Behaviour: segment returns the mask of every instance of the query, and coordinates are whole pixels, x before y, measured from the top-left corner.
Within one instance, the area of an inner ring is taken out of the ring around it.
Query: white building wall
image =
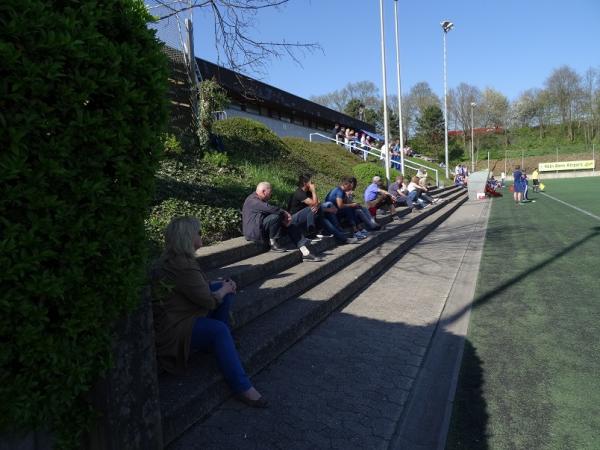
[[[281,137],[291,136],[292,137],[297,137],[309,140],[309,133],[319,133],[329,137],[331,133],[331,130],[326,131],[310,128],[295,124],[290,123],[272,118],[235,109],[226,109],[227,118],[237,117],[241,117],[258,121],[264,124],[272,130],[276,134]],[[327,140],[319,136],[314,136],[312,141],[327,141]]]

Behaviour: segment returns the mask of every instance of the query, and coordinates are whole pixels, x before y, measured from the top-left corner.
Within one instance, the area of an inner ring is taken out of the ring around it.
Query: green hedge
[[[358,191],[363,192],[366,187],[371,184],[373,176],[380,176],[385,183],[386,178],[385,169],[382,164],[368,163],[357,164],[353,169],[354,175],[357,179],[358,183]],[[401,173],[395,169],[390,169],[390,179],[392,181]]]
[[[92,415],[82,398],[110,362],[111,328],[120,315],[138,303],[145,270],[144,220],[152,193],[166,115],[166,62],[153,32],[145,26],[150,18],[141,0],[59,2],[36,0],[4,0],[0,9],[0,131],[0,340],[0,430],[48,428],[55,431],[57,448],[75,448]]]
[[[285,145],[278,136],[262,123],[249,119],[238,117],[215,122],[213,126],[213,133],[217,134],[222,140],[227,153],[232,161],[241,162],[256,162],[261,163],[272,162],[276,162],[289,156],[289,151]]]

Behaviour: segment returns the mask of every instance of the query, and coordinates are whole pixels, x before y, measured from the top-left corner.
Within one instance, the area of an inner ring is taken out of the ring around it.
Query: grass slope
[[[170,155],[162,163],[157,175],[157,184],[154,202],[146,222],[146,229],[153,255],[162,247],[162,232],[173,216],[190,215],[199,217],[202,223],[205,243],[209,244],[241,235],[241,209],[244,200],[255,188],[259,181],[270,181],[273,187],[272,205],[286,206],[291,193],[295,190],[298,176],[303,173],[312,173],[316,181],[319,195],[323,197],[339,180],[342,175],[352,175],[353,166],[362,162],[359,158],[345,151],[334,144],[311,143],[301,139],[289,138],[282,140],[266,127],[258,122],[246,119],[236,118],[218,122],[214,127],[224,142],[225,153],[206,153],[202,157],[194,156],[194,149],[189,149],[185,155]]]
[[[504,198],[494,200],[481,265],[476,294],[447,445],[447,449],[591,449],[600,448],[600,386],[597,382],[600,371],[600,310],[597,262],[600,251],[600,222],[542,195],[532,194],[537,202],[515,206],[508,193]],[[548,193],[597,214],[600,178],[582,179],[552,180],[546,183]]]

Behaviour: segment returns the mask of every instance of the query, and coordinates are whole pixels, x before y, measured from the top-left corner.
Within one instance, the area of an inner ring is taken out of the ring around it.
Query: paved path
[[[204,422],[195,426],[168,448],[173,449],[207,449],[410,448],[435,448],[445,438],[451,399],[468,319],[468,305],[474,292],[479,254],[489,211],[489,202],[468,202],[341,310],[335,313],[253,379],[256,386],[269,399],[271,407],[264,410],[250,409],[233,400],[228,401]],[[364,263],[373,264],[379,259],[377,252],[371,252]]]

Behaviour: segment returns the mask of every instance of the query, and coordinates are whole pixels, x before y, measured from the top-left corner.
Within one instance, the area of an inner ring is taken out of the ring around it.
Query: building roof
[[[313,118],[322,122],[329,122],[332,128],[335,123],[358,130],[376,131],[372,125],[290,93],[252,78],[202,59],[196,58],[197,65],[200,70],[202,79],[215,79],[228,93],[232,98],[242,102],[256,104],[288,112],[292,115],[299,117]]]

